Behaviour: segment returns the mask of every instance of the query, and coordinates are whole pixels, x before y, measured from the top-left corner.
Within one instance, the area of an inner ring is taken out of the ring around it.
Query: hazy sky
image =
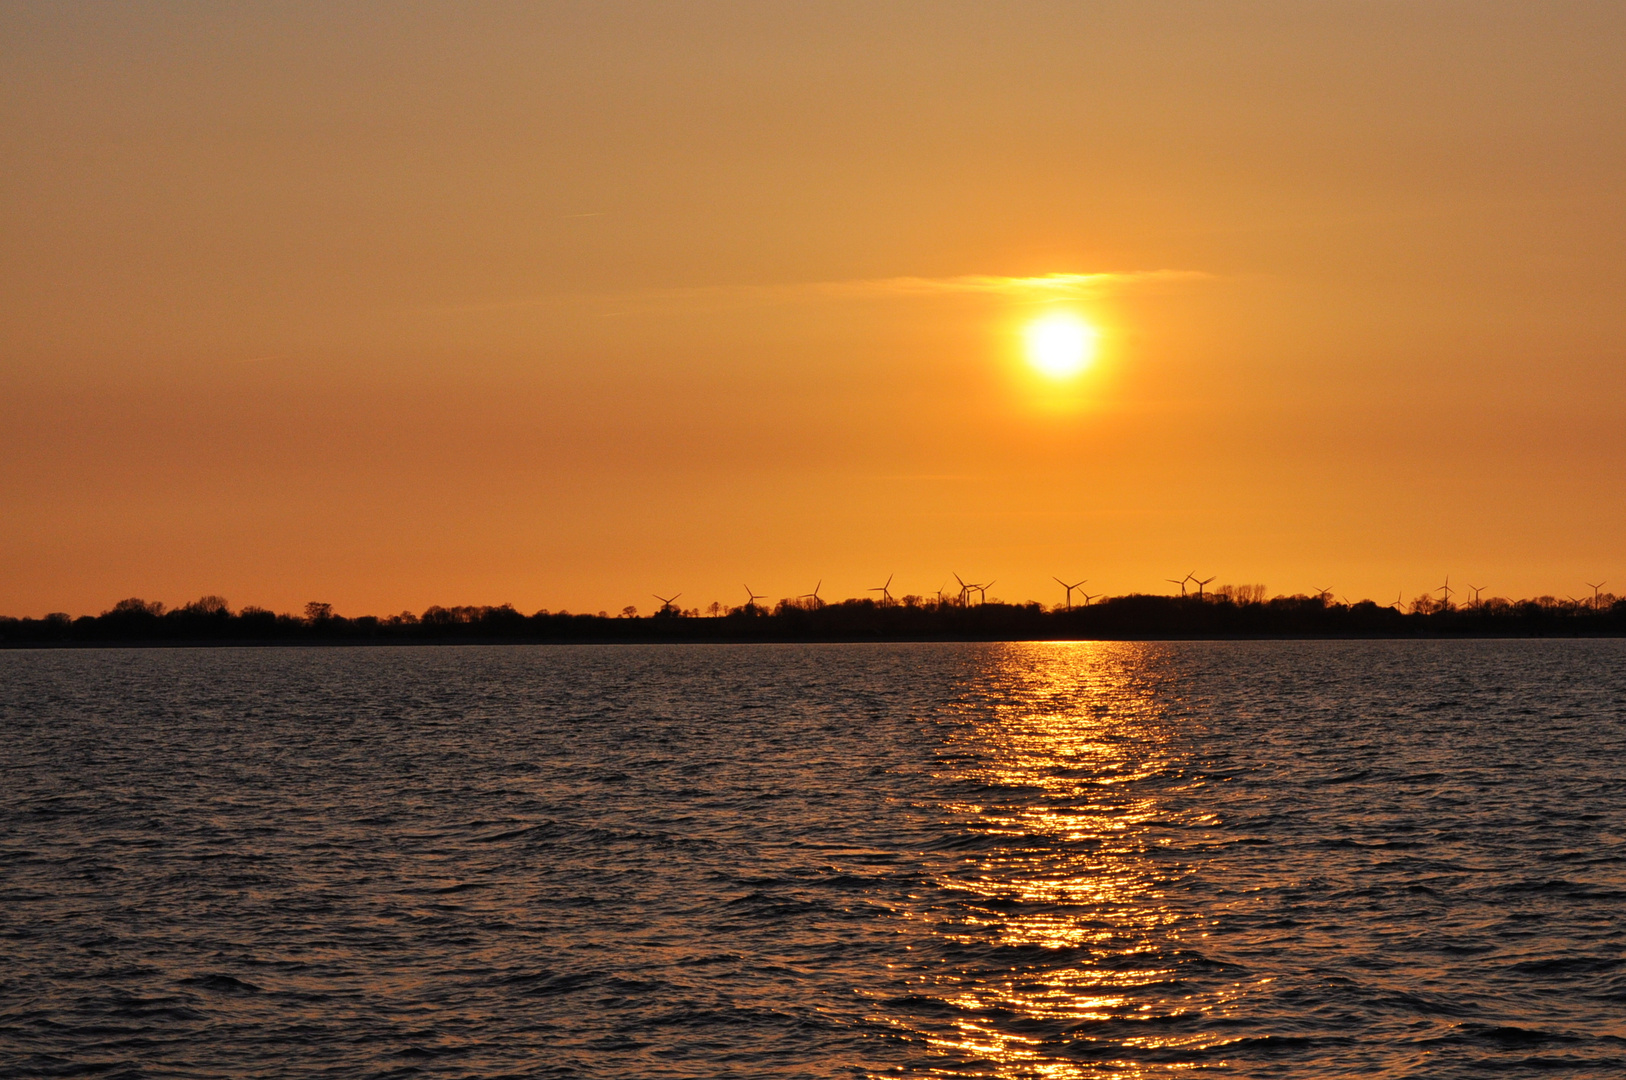
[[[1453,579],[1502,595],[1583,594],[1587,579],[1626,585],[1626,6],[1616,3],[612,3],[573,4],[25,4],[0,9],[0,614],[94,613],[129,595],[179,604],[207,592],[285,610],[319,599],[350,615],[465,602],[598,611],[682,589],[684,606],[804,593],[853,595],[895,573],[894,592],[930,593],[957,571],[1007,600],[1061,598],[1050,576],[1089,577],[1091,592],[1166,591],[1180,574],[1390,601]],[[1063,309],[1100,330],[1099,358],[1074,380],[1043,379],[1022,358],[1022,326]]]

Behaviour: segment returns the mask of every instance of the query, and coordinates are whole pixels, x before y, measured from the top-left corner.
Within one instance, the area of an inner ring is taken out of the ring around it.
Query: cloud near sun
[[[742,305],[963,295],[1039,300],[1084,296],[1124,287],[1162,282],[1204,280],[1213,276],[1202,271],[1156,270],[1082,273],[1056,273],[1028,277],[969,275],[936,278],[912,276],[764,285],[720,285],[645,289],[608,293],[567,293],[450,305],[439,310],[465,312],[614,300],[623,309],[629,304],[659,308],[673,303],[696,304]]]
[[[690,289],[660,290],[645,295],[675,300],[708,298],[743,303],[783,303],[967,295],[1039,300],[1083,296],[1140,284],[1209,278],[1207,273],[1195,271],[1157,270],[1117,272],[1061,273],[1024,277],[985,275],[965,275],[937,278],[910,276],[886,278],[755,286],[715,286]]]
[[[1199,271],[1156,270],[1152,271],[1078,273],[1062,273],[1025,277],[970,275],[942,278],[905,277],[825,283],[784,287],[790,290],[806,290],[828,295],[875,296],[888,295],[982,294],[1008,296],[1070,296],[1083,295],[1110,287],[1162,281],[1202,279],[1211,276]]]

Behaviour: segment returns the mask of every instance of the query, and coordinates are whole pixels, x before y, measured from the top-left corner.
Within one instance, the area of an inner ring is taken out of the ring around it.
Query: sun
[[[1072,313],[1055,313],[1040,318],[1027,325],[1024,333],[1028,363],[1038,372],[1053,379],[1063,379],[1075,376],[1087,368],[1095,356],[1098,331]]]

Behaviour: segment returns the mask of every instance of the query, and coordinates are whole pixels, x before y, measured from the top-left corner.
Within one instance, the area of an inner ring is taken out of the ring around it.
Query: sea
[[[1484,640],[119,649],[0,652],[0,1077],[1048,1078],[1626,1077],[1626,641]]]

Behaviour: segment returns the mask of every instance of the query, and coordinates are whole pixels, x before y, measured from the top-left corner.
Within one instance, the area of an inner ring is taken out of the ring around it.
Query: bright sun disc
[[[1082,371],[1094,357],[1098,332],[1074,315],[1058,313],[1041,318],[1027,326],[1025,336],[1028,361],[1035,370],[1051,378],[1067,378]]]

